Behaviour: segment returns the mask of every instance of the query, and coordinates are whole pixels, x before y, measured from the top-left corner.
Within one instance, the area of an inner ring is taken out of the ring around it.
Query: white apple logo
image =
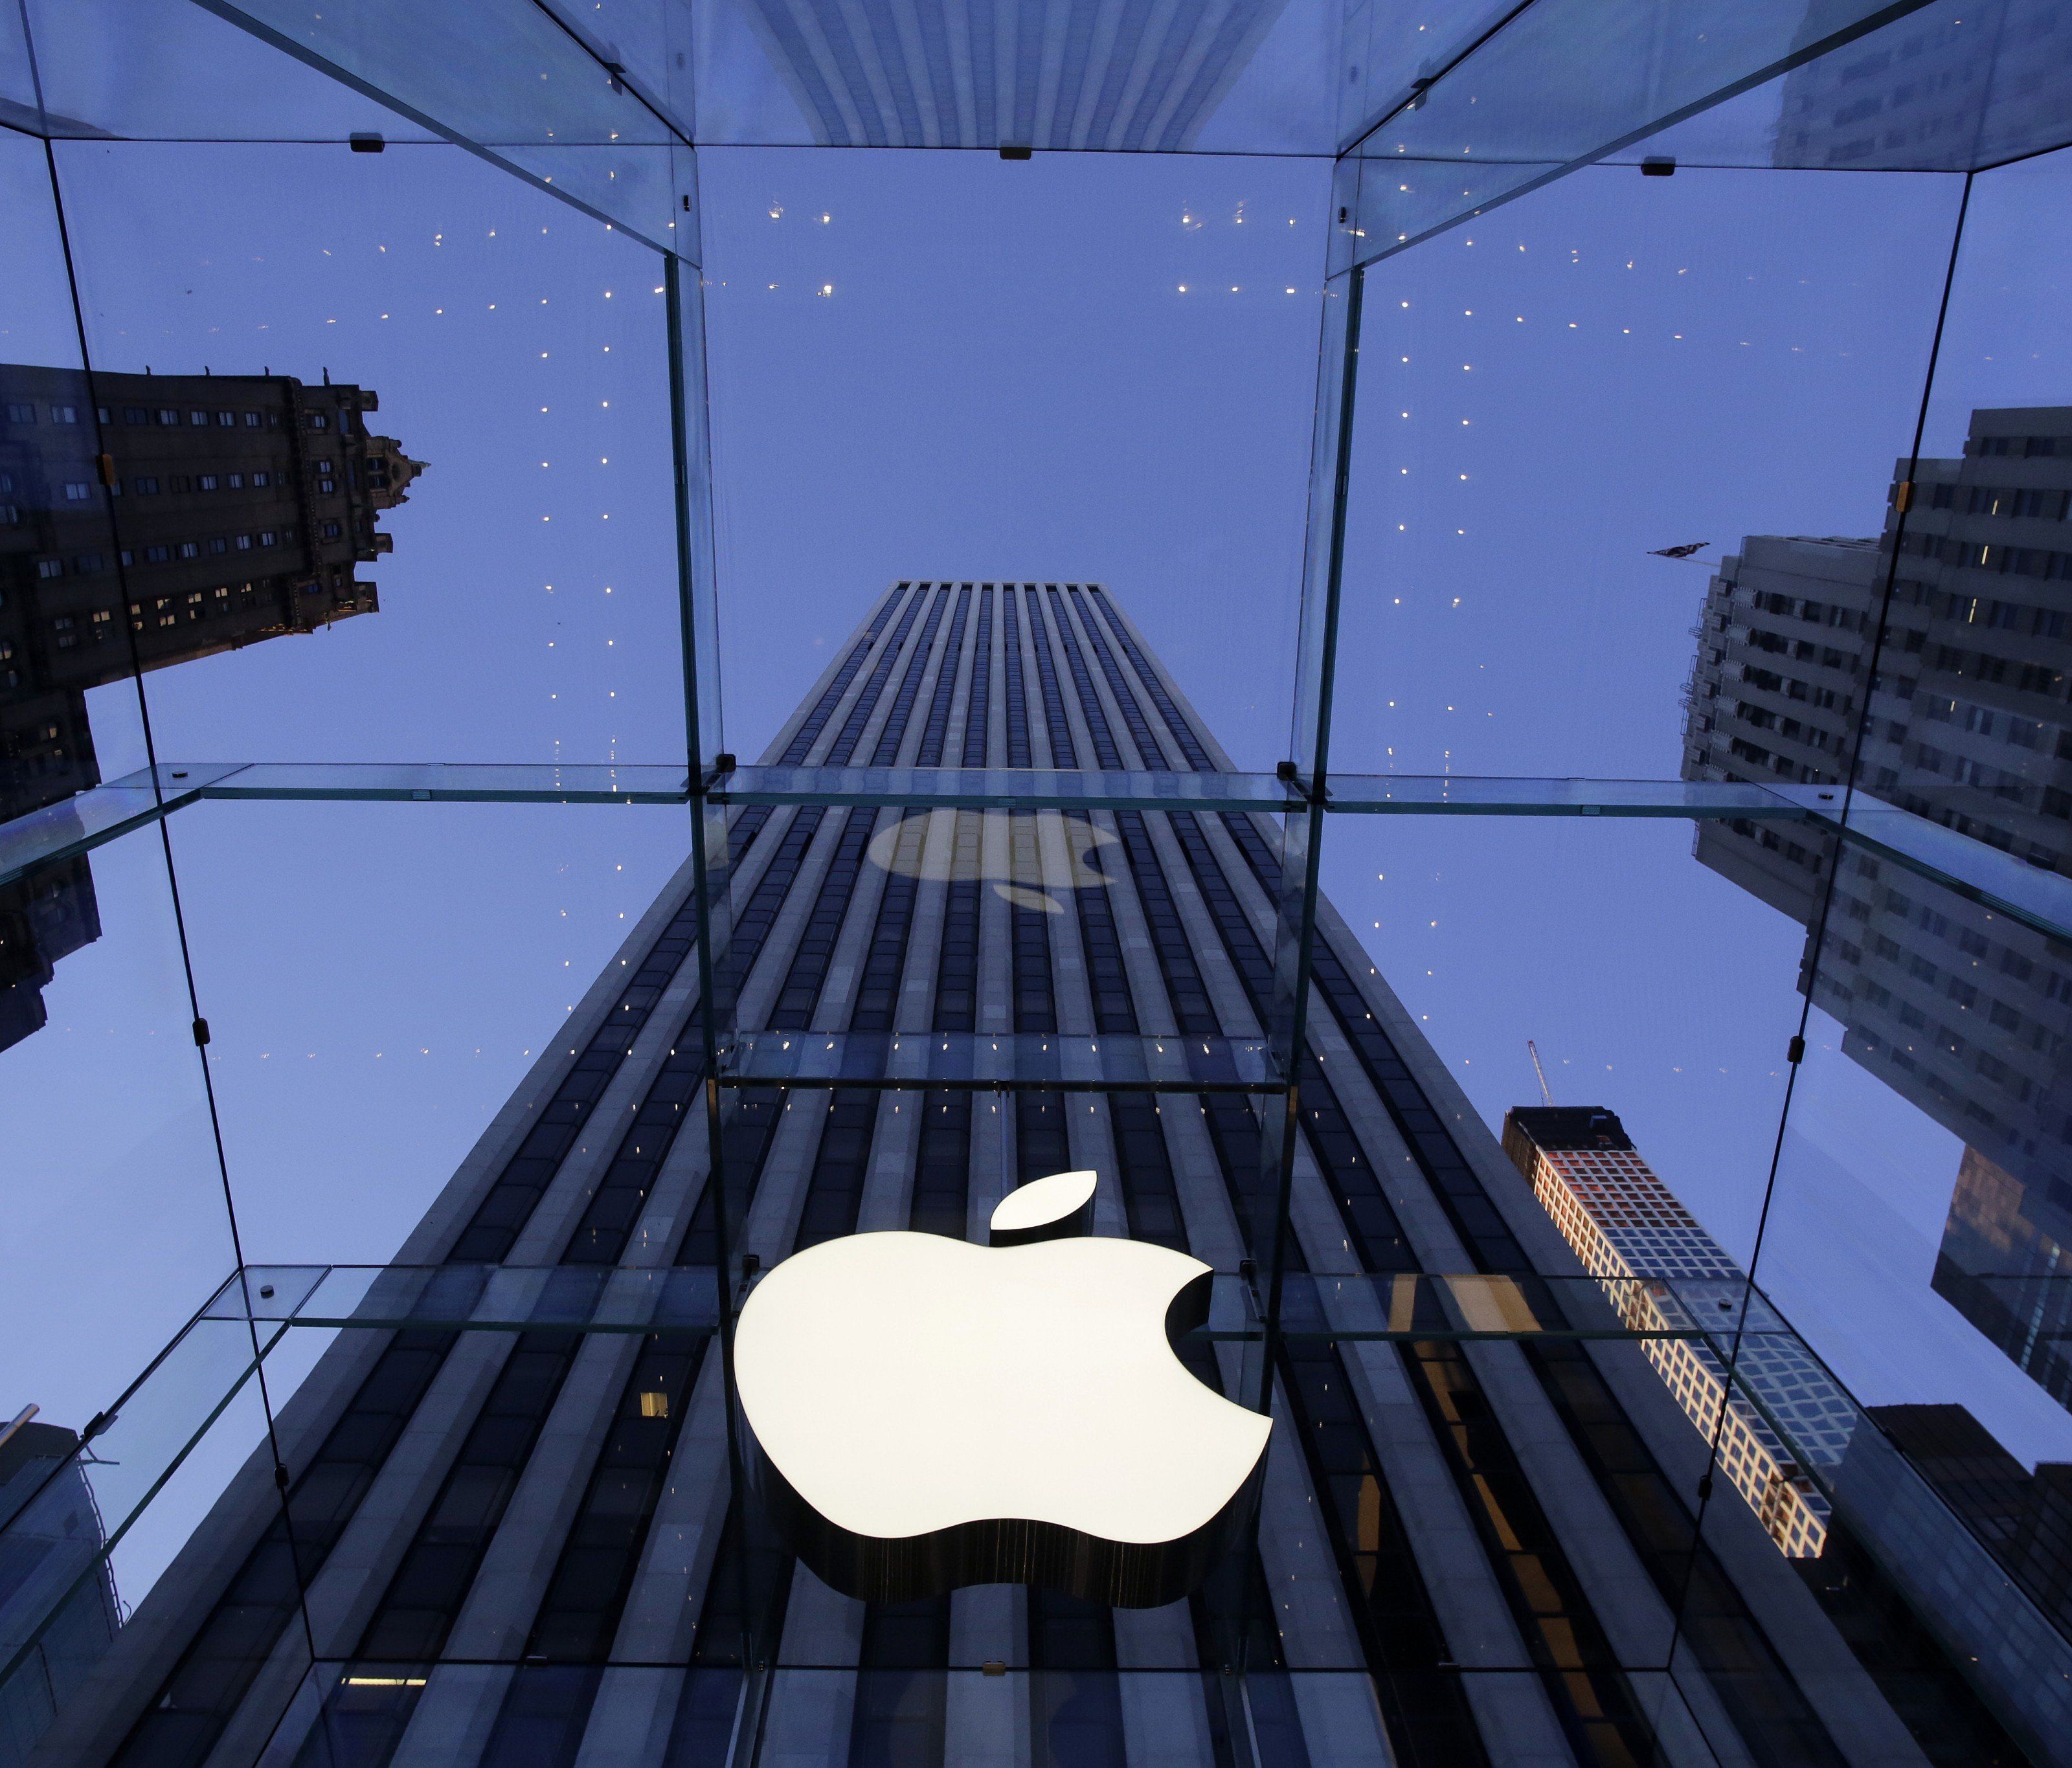
[[[1206,1318],[1211,1268],[1187,1255],[1148,1244],[1083,1235],[1096,1175],[1084,1170],[1040,1178],[1010,1194],[993,1212],[989,1248],[911,1231],[861,1233],[823,1243],[782,1261],[753,1290],[738,1319],[734,1349],[738,1389],[752,1437],[754,1478],[793,1551],[833,1589],[867,1600],[902,1601],[978,1582],[1038,1582],[1120,1606],[1149,1606],[1174,1601],[1198,1584],[1246,1515],[1270,1433],[1269,1420],[1230,1402],[1194,1378],[1174,1355],[1171,1338]]]

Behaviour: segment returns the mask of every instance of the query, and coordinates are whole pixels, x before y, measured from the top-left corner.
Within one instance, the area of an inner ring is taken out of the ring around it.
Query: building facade
[[[23,1760],[109,1647],[119,1626],[122,1608],[104,1552],[104,1531],[92,1487],[76,1459],[80,1437],[71,1429],[34,1420],[33,1408],[0,1430],[0,1590],[5,1593],[8,1622],[0,1626],[0,1662],[9,1667],[0,1688],[0,1760]]]
[[[1721,1311],[1759,1306],[1766,1326],[1769,1304],[1751,1294],[1748,1276],[1700,1226],[1638,1153],[1615,1114],[1593,1108],[1515,1108],[1505,1116],[1503,1147],[1588,1271],[1599,1277],[1627,1324],[1646,1334],[1669,1334]],[[1730,1394],[1726,1369],[1709,1344],[1688,1336],[1652,1336],[1642,1341],[1647,1355],[1696,1428],[1708,1437],[1719,1430],[1718,1466],[1789,1557],[1818,1558],[1827,1536],[1830,1506],[1797,1459],[1802,1449],[1838,1463],[1857,1424],[1857,1408],[1794,1334],[1755,1330],[1741,1342]],[[1782,1440],[1770,1420],[1785,1424],[1796,1449]]]
[[[356,567],[391,549],[376,517],[403,501],[421,466],[364,422],[379,404],[373,391],[348,384],[306,385],[292,376],[151,376],[0,364],[0,821],[54,804],[100,783],[86,693],[154,670],[283,635],[310,633],[379,606],[376,585],[357,578]],[[99,935],[91,874],[82,857],[0,885],[0,1049],[45,1022],[40,993],[58,960]]]
[[[1973,837],[2045,870],[2072,873],[2072,407],[1978,410],[1962,458],[1920,460],[1908,488],[1897,479],[1878,541],[1751,537],[1712,580],[1687,702],[1684,777],[1841,787],[1861,723],[1856,791]],[[2072,1052],[2072,948],[1861,849],[1844,856],[1815,966],[1811,938],[1801,985],[1844,1026],[1844,1050],[1969,1147],[1934,1279],[1936,1289],[2061,1400],[2072,1404],[2072,1371],[2062,1353],[2066,1311],[2056,1249],[2072,1236],[2072,1126],[2058,1108]],[[1695,849],[1700,861],[1812,928],[1836,859],[1832,844],[1777,824],[1701,822]],[[1872,671],[1881,610],[1887,624]]]
[[[791,1763],[1264,1764],[2014,1762],[1980,1704],[1871,1568],[1816,1589],[1743,1505],[1714,1506],[1694,1533],[1707,1445],[1339,918],[1324,911],[1300,1085],[1289,1281],[1331,1318],[1280,1344],[1257,1536],[1195,1596],[1159,1609],[1108,1609],[1030,1586],[989,1585],[898,1606],[851,1601],[771,1550],[753,1500],[731,1488],[723,1359],[697,1333],[514,1322],[499,1296],[646,1293],[659,1281],[705,1282],[849,1232],[898,1227],[982,1240],[993,1207],[1016,1185],[1069,1167],[1097,1172],[1093,1228],[1185,1248],[1242,1283],[1261,1212],[1260,1107],[1241,1092],[886,1083],[861,1063],[818,1084],[724,1084],[722,1133],[706,1135],[689,867],[660,896],[401,1250],[394,1283],[445,1300],[446,1322],[346,1330],[282,1412],[280,1487],[264,1453],[236,1478],[32,1760],[44,1764],[707,1764],[750,1759]],[[1035,814],[763,804],[731,809],[733,1021],[767,1050],[1024,1043],[1149,1046],[1258,1037],[1271,1000],[1277,830],[1264,816],[1130,808]],[[907,582],[887,591],[768,749],[772,765],[1203,771],[1230,764],[1111,595],[1095,584]],[[1368,1304],[1426,1273],[1491,1273],[1516,1292],[1552,1274],[1597,1333],[1478,1340],[1454,1318],[1383,1331]],[[1234,1346],[1181,1349],[1202,1379],[1235,1380]],[[716,1273],[722,1191],[738,1256]]]

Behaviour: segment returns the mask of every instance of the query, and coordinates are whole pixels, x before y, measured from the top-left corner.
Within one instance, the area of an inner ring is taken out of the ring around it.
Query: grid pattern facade
[[[1531,1178],[1535,1195],[1592,1274],[1600,1277],[1630,1326],[1655,1334],[1675,1330],[1687,1317],[1675,1287],[1688,1281],[1745,1283],[1745,1276],[1635,1151],[1628,1149],[1536,1149]],[[1830,1506],[1799,1468],[1796,1458],[1742,1390],[1751,1392],[1798,1427],[1825,1422],[1846,1444],[1855,1408],[1801,1351],[1783,1355],[1758,1339],[1745,1340],[1737,1367],[1737,1389],[1729,1399],[1725,1371],[1710,1347],[1685,1338],[1651,1337],[1643,1341],[1646,1351],[1681,1407],[1706,1435],[1719,1430],[1719,1466],[1786,1554],[1794,1558],[1819,1556],[1827,1536]]]
[[[748,1688],[743,1627],[754,1606],[778,1641],[761,1759],[805,1762],[1599,1763],[1691,1760],[1703,1734],[1764,1762],[1829,1765],[1906,1733],[1876,1676],[1751,1516],[1716,1517],[1696,1538],[1690,1427],[1633,1342],[1289,1340],[1272,1369],[1275,1425],[1256,1541],[1218,1589],[1161,1610],[1112,1610],[1044,1590],[994,1586],[898,1606],[850,1602],[790,1564],[767,1564],[728,1481],[723,1363],[664,1334],[411,1330],[347,1334],[282,1414],[285,1499],[261,1466],[242,1476],[116,1644],[95,1692],[45,1738],[42,1759],[159,1768],[209,1762],[700,1765],[725,1761]],[[1252,816],[1123,810],[1040,813],[762,804],[730,812],[733,1014],[742,1029],[1257,1037],[1271,1000],[1278,832]],[[718,1153],[734,1247],[764,1265],[835,1234],[902,1227],[976,1239],[1007,1190],[1067,1166],[1098,1172],[1094,1227],[1187,1249],[1225,1273],[1267,1254],[1252,1238],[1272,1205],[1258,1104],[1233,1093],[891,1089],[724,1085]],[[689,870],[664,894],[401,1252],[403,1263],[709,1269],[720,1245],[701,1070]],[[769,762],[1215,770],[1229,765],[1106,590],[1092,584],[902,582],[885,595],[768,750]],[[1315,1011],[1301,1061],[1289,1268],[1322,1277],[1438,1272],[1577,1275],[1577,1264],[1350,933],[1327,911],[1314,960]],[[1676,1698],[1644,1688],[1685,1596]],[[1224,1626],[1235,1614],[1244,1639],[1243,1695],[1226,1700]],[[1196,1375],[1227,1388],[1235,1366],[1190,1345]]]

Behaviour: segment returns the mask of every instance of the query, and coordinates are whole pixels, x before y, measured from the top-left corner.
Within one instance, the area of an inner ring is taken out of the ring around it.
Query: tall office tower
[[[1971,1760],[2012,1759],[1978,1706],[1872,1567],[1816,1594],[1742,1504],[1713,1504],[1693,1540],[1705,1444],[1634,1341],[1560,1333],[1469,1342],[1425,1273],[1483,1273],[1527,1320],[1537,1276],[1582,1268],[1340,919],[1322,911],[1293,1170],[1292,1281],[1321,1309],[1350,1309],[1359,1337],[1291,1330],[1281,1349],[1256,1544],[1206,1593],[1156,1610],[1109,1610],[1042,1589],[994,1585],[894,1607],[859,1603],[756,1552],[755,1514],[730,1497],[722,1363],[706,1339],[659,1330],[574,1331],[569,1297],[602,1297],[602,1322],[641,1326],[636,1297],[710,1277],[719,1240],[702,1095],[689,869],[664,890],[416,1228],[371,1300],[405,1326],[345,1331],[281,1412],[282,1489],[263,1453],[238,1475],[32,1759],[40,1764],[634,1764],[680,1768],[727,1761],[745,1688],[767,1688],[760,1761],[791,1763],[1235,1764],[1880,1763],[1926,1760],[1909,1727],[1926,1712]],[[761,804],[731,809],[737,1022],[775,1055],[957,1043],[1070,1044],[1056,1088],[879,1090],[861,1061],[820,1083],[721,1087],[730,1244],[763,1266],[837,1236],[896,1226],[981,1240],[993,1206],[1017,1184],[1069,1167],[1096,1170],[1095,1230],[1187,1248],[1225,1273],[1260,1257],[1260,1108],[1240,1091],[1087,1091],[1064,1082],[1161,1043],[1256,1038],[1269,1007],[1278,835],[1265,817],[1134,808],[1032,814]],[[768,749],[771,765],[1220,771],[1230,763],[1108,593],[1093,584],[902,582],[887,591]],[[743,1675],[744,1592],[766,1588],[779,1657],[768,1680]],[[1244,1601],[1244,1708],[1215,1675]],[[1536,1304],[1616,1325],[1593,1285]],[[1363,1272],[1410,1302],[1402,1338]],[[1230,1367],[1190,1346],[1190,1367],[1212,1382]],[[1675,1636],[1675,1688],[1656,1673]]]
[[[1919,461],[1904,512],[1896,490],[1881,542],[1750,537],[1711,582],[1688,692],[1684,777],[1840,787],[1861,720],[1857,789],[2061,874],[2072,869],[2072,407],[1975,411],[1963,458]],[[1801,985],[1845,1027],[1844,1050],[1976,1152],[1978,1183],[1959,1186],[1935,1277],[1936,1289],[2058,1397],[2072,1404],[2072,1363],[2062,1354],[2072,1301],[2057,1273],[2058,1246],[2072,1241],[2072,1152],[2055,1100],[2072,1031],[2072,950],[1947,889],[1858,850],[1845,859],[1815,968],[1810,943]],[[1695,849],[1700,861],[1811,927],[1816,917],[1833,845],[1778,824],[1701,822]],[[1893,582],[1889,623],[1872,684],[1870,656],[1889,571]]]
[[[356,580],[354,567],[391,549],[376,518],[403,500],[421,466],[364,422],[378,405],[373,392],[348,384],[307,385],[288,376],[148,376],[0,364],[0,816],[14,816],[97,783],[83,693],[129,676],[376,611],[376,586]]]
[[[1515,1108],[1505,1116],[1503,1146],[1589,1273],[1599,1277],[1626,1324],[1642,1331],[1664,1333],[1748,1305],[1767,1329],[1771,1310],[1765,1299],[1750,1295],[1747,1275],[1694,1219],[1636,1150],[1615,1114],[1597,1108]],[[1685,1336],[1644,1340],[1646,1353],[1696,1426],[1708,1436],[1720,1429],[1719,1466],[1788,1556],[1818,1557],[1827,1539],[1830,1507],[1764,1414],[1785,1425],[1795,1443],[1835,1462],[1845,1453],[1857,1420],[1856,1406],[1794,1334],[1758,1329],[1741,1343],[1731,1397],[1725,1368],[1709,1346]]]

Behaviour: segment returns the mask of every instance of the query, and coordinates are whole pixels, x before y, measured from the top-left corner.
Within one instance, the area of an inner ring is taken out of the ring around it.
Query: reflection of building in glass
[[[1684,1409],[1706,1436],[1720,1429],[1719,1466],[1788,1556],[1817,1557],[1827,1536],[1829,1507],[1765,1415],[1767,1412],[1801,1444],[1840,1457],[1856,1424],[1855,1406],[1790,1333],[1763,1330],[1773,1318],[1766,1301],[1750,1295],[1747,1276],[1688,1211],[1636,1151],[1615,1114],[1596,1108],[1513,1108],[1504,1119],[1503,1146],[1587,1269],[1600,1278],[1631,1326],[1655,1333],[1679,1328],[1696,1317],[1703,1329],[1716,1331],[1737,1318],[1745,1298],[1753,1310],[1736,1365],[1736,1390],[1722,1416],[1725,1368],[1708,1345],[1687,1338],[1648,1338],[1643,1347]]]
[[[2072,1259],[2066,1256],[2066,1236],[2072,1229],[2072,1212],[2063,1203],[2061,1178],[2027,1185],[1974,1148],[1966,1149],[1933,1278],[1934,1289],[2059,1400],[2072,1406]]]
[[[99,1511],[84,1470],[73,1458],[80,1439],[70,1429],[24,1420],[0,1429],[0,1759],[19,1762],[106,1650],[120,1622],[119,1602],[106,1559]]]
[[[2058,0],[1938,0],[1859,40],[1796,68],[1785,78],[1774,155],[1778,166],[1832,169],[1967,168],[2004,162],[2064,144],[2072,88],[2072,21]],[[1864,9],[1848,0],[1812,0],[1801,40],[1811,41],[1860,19]]]
[[[1863,704],[1887,566],[1893,577],[1890,613],[1864,728],[1857,788],[2053,871],[2072,872],[2072,406],[1976,411],[1962,458],[1919,461],[1900,534],[1901,494],[1894,493],[1883,543],[1751,537],[1712,580],[1690,685],[1683,768],[1686,779],[1836,785],[1843,780]],[[2072,1035],[2072,949],[1894,865],[1854,850],[1844,858],[1811,995],[1844,1026],[1844,1050],[1979,1153],[1975,1174],[2000,1176],[1960,1187],[1937,1268],[1935,1288],[2062,1400],[2072,1404],[2072,1375],[2059,1354],[2064,1306],[2054,1300],[2056,1247],[2072,1238],[2072,1153],[2062,1104]],[[1784,824],[1701,823],[1695,850],[1702,862],[1811,926],[1833,845]]]
[[[1946,1503],[1982,1538],[2034,1601],[2063,1626],[2072,1626],[2072,1464],[2045,1462],[2029,1472],[1960,1404],[1886,1405],[1866,1408],[1868,1415],[1896,1441]]]
[[[376,396],[351,384],[308,386],[290,376],[155,376],[0,364],[0,822],[60,801],[100,782],[85,693],[132,676],[287,633],[308,633],[377,606],[375,585],[356,580],[354,567],[390,549],[376,516],[403,500],[421,466],[364,424]],[[83,857],[0,886],[0,1049],[39,1027],[54,961],[99,935],[92,878]]]
[[[748,10],[764,48],[823,146],[1174,150],[1188,147],[1282,10],[1285,0],[1235,0],[1219,7],[1120,7],[1098,26],[1093,14],[1067,0],[1018,0],[1003,6],[902,8],[887,0],[754,0]]]
[[[279,1417],[286,1499],[263,1456],[238,1476],[47,1745],[70,1762],[689,1764],[726,1762],[744,1693],[744,1647],[819,1667],[775,1678],[758,1760],[805,1764],[1018,1762],[1046,1768],[1144,1762],[1632,1763],[1700,1754],[1620,1667],[1660,1648],[1687,1580],[1702,1580],[1704,1619],[1679,1644],[1679,1685],[1734,1761],[1842,1755],[1865,1729],[1904,1742],[1903,1722],[1845,1642],[1883,1633],[1898,1601],[1873,1569],[1823,1611],[1749,1511],[1714,1505],[1694,1561],[1690,1523],[1704,1446],[1636,1344],[1547,1335],[1532,1343],[1287,1338],[1256,1548],[1199,1602],[1133,1611],[1009,1584],[892,1607],[848,1601],[758,1544],[760,1512],[729,1492],[721,1359],[698,1336],[417,1330],[343,1334]],[[1172,797],[1058,816],[821,804],[735,805],[729,825],[738,1025],[842,1049],[835,1071],[859,1083],[887,1078],[853,1054],[903,1043],[887,1060],[1072,1040],[1091,1079],[1152,1043],[1256,1038],[1272,1012],[1279,828],[1267,817],[1175,811]],[[1097,1172],[1096,1227],[1192,1252],[1227,1273],[1256,1252],[1279,1184],[1262,1177],[1259,1104],[1233,1092],[1054,1091],[1024,1073],[1015,1088],[721,1085],[728,1223],[762,1265],[853,1231],[899,1227],[983,1240],[992,1207],[1018,1183],[1071,1168]],[[693,1001],[699,968],[688,865],[631,935],[401,1252],[466,1291],[488,1266],[711,1269],[719,1235]],[[886,594],[773,742],[769,766],[1213,771],[1229,764],[1110,595],[1093,585],[906,582]],[[1296,1261],[1314,1273],[1578,1275],[1574,1258],[1342,921],[1324,912],[1293,1182]],[[1249,1585],[1248,1705],[1223,1708],[1219,1625]],[[1947,1722],[1948,1683],[1923,1647],[1905,1696]],[[307,1680],[291,1553],[306,1572],[321,1675]],[[1188,1366],[1213,1383],[1236,1366],[1190,1344]],[[1363,1666],[1367,1673],[1281,1677],[1289,1666]],[[1613,1319],[1588,1293],[1573,1304],[1599,1331]]]

